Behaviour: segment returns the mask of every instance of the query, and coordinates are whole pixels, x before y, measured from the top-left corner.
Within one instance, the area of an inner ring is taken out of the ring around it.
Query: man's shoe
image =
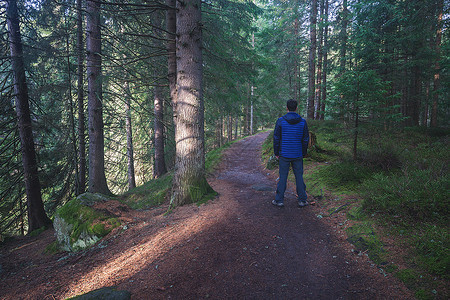
[[[278,207],[283,207],[284,205],[284,203],[282,202],[277,202],[276,200],[272,200],[272,204]]]
[[[299,205],[300,207],[304,207],[308,205],[308,202],[305,200],[301,201],[299,201]]]

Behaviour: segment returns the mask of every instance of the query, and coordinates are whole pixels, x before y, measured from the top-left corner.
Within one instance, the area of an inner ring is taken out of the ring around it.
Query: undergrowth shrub
[[[373,173],[373,169],[369,167],[350,161],[345,160],[341,161],[335,162],[325,167],[321,168],[317,171],[317,176],[320,178],[328,185],[339,190],[346,190],[357,191],[363,181],[371,177]]]
[[[359,154],[359,160],[362,164],[376,168],[377,168],[383,171],[390,171],[401,168],[402,164],[401,160],[395,148],[391,145],[386,145],[380,143],[367,149],[361,150]]]
[[[436,220],[444,221],[448,216],[450,208],[448,198],[448,176],[433,178],[431,170],[416,170],[415,171],[401,174],[402,175],[385,175],[380,173],[364,183],[362,191],[365,195],[365,199],[363,203],[363,208],[369,211],[378,211],[411,219],[423,221],[431,218]]]
[[[450,208],[449,195],[450,179],[447,171],[450,158],[447,147],[447,143],[444,139],[429,143],[422,143],[404,148],[400,158],[402,166],[401,172],[386,174],[378,174],[365,182],[362,190],[365,195],[365,199],[363,203],[363,208],[369,211],[379,211],[393,215],[401,216],[416,221],[424,221],[431,220],[444,223],[448,220]]]

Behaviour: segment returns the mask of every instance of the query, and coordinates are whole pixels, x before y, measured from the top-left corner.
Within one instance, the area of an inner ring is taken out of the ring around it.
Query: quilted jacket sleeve
[[[307,154],[308,147],[309,141],[309,132],[306,120],[305,120],[303,133],[302,142],[302,154],[304,158]]]

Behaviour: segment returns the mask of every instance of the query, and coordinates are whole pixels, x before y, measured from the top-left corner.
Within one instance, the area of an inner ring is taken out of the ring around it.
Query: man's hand
[[[274,156],[278,159],[279,159],[279,156]]]

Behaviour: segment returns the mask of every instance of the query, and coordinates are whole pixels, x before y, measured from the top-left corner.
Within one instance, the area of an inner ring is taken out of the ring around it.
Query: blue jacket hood
[[[288,112],[287,114],[282,117],[291,125],[299,123],[302,119],[302,117],[296,113],[294,112]]]

